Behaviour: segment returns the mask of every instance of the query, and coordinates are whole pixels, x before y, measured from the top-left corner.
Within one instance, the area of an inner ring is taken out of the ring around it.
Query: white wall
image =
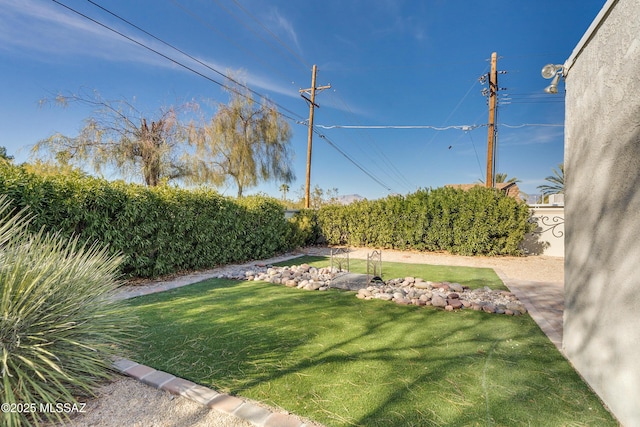
[[[567,62],[566,67],[565,189],[565,304],[563,345],[565,353],[576,368],[625,426],[640,426],[640,0],[609,0],[599,16]]]
[[[559,257],[564,257],[564,224],[565,220],[564,207],[560,206],[540,205],[531,205],[532,219],[536,221],[538,226],[534,232],[526,235],[524,240],[521,246],[526,254],[535,255],[543,255]]]

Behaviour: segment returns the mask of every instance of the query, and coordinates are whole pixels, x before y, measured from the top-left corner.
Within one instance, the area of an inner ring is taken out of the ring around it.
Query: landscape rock
[[[462,302],[458,299],[447,299],[447,305],[452,307],[455,309],[459,309],[463,307],[463,306]]]
[[[495,313],[496,308],[495,307],[494,305],[490,304],[486,304],[482,306],[482,310],[485,312],[490,313]]]
[[[385,301],[393,301],[401,305],[431,306],[450,311],[469,309],[486,312],[516,316],[527,313],[527,309],[512,292],[501,290],[493,290],[487,287],[470,290],[467,286],[457,283],[428,281],[418,277],[407,276],[384,281],[382,279],[369,282],[364,288],[362,283],[348,283],[343,289],[356,291],[356,297],[365,300],[377,299]],[[332,281],[339,273],[337,269],[328,267],[318,268],[305,264],[296,266],[278,267],[268,265],[262,266],[256,265],[251,269],[231,271],[217,277],[228,279],[256,281],[265,281],[286,286],[313,291],[325,291],[331,288]],[[366,279],[363,275],[354,275],[357,280]]]
[[[418,281],[414,283],[414,287],[418,289],[431,289],[432,287],[431,282],[425,281]]]
[[[438,294],[432,296],[431,301],[432,305],[436,307],[444,307],[447,305],[446,301],[443,297]]]
[[[457,283],[452,283],[450,284],[449,285],[449,289],[455,292],[463,292],[464,290],[463,286],[461,284]]]

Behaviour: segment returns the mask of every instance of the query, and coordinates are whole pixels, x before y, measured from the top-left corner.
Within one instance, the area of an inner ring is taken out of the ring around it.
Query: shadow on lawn
[[[331,425],[391,426],[396,425],[513,425],[536,420],[547,425],[578,423],[605,425],[608,420],[588,418],[588,407],[598,404],[554,347],[529,317],[515,318],[468,311],[450,313],[429,308],[407,307],[380,301],[362,301],[343,291],[309,292],[262,283],[233,282],[217,280],[183,288],[170,294],[146,297],[135,302],[149,328],[150,335],[142,357],[152,357],[141,362],[203,384],[263,401]]]

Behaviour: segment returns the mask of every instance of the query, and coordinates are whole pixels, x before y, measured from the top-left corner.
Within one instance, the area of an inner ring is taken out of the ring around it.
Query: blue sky
[[[542,92],[549,83],[539,75],[544,64],[564,63],[606,0],[423,0],[348,0],[302,1],[280,0],[94,0],[98,4],[223,73],[239,71],[249,87],[287,109],[293,131],[294,169],[298,179],[290,185],[294,196],[305,179],[308,107],[298,91],[311,85],[311,65],[318,66],[317,86],[331,84],[331,89],[318,93],[315,123],[326,139],[314,136],[311,181],[322,188],[337,188],[340,195],[358,194],[371,199],[454,183],[469,183],[485,177],[488,110],[479,77],[488,72],[491,53],[498,52],[498,63],[501,103],[498,109],[497,171],[519,178],[521,190],[532,194],[563,158],[563,84],[556,96]],[[0,143],[20,162],[28,160],[30,146],[56,132],[74,136],[92,111],[80,106],[39,108],[39,100],[60,93],[97,90],[105,99],[131,99],[139,109],[153,113],[163,106],[178,105],[190,100],[224,102],[229,98],[212,79],[222,83],[224,78],[109,14],[87,0],[58,0],[62,3],[209,77],[204,78],[106,29],[51,0],[0,0]],[[274,181],[249,190],[245,194],[262,192],[278,197],[280,183]],[[372,128],[368,126],[419,126],[415,129]],[[236,189],[231,185],[219,189],[226,195],[235,195]],[[330,128],[335,125],[361,126],[365,129]]]

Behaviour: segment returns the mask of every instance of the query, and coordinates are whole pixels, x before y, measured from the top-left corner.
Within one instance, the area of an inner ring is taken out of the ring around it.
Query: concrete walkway
[[[293,414],[275,412],[240,398],[224,394],[127,359],[121,359],[114,362],[114,368],[124,374],[137,379],[150,386],[191,399],[213,409],[245,419],[258,427],[310,427],[319,425],[311,422],[305,422]],[[498,269],[494,268],[498,276],[526,307],[530,315],[557,348],[562,352],[562,331],[564,302],[563,283],[529,281],[510,278]],[[161,292],[199,282],[220,275],[220,269],[214,271],[189,275],[170,280],[127,289],[118,294],[117,299],[126,299],[138,296]],[[251,267],[258,265],[274,263],[298,257],[303,254],[287,254],[283,256],[262,261],[224,267],[226,268]]]
[[[530,315],[559,351],[564,354],[562,349],[563,329],[564,293],[564,284],[556,282],[539,282],[511,279],[503,275],[498,269],[494,269],[498,275],[505,284],[518,298],[526,307]]]

